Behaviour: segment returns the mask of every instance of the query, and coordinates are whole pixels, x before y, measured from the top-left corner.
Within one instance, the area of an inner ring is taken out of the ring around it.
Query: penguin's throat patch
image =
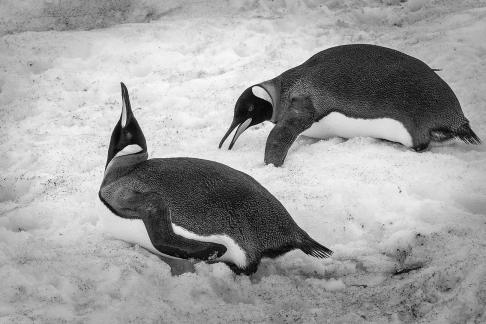
[[[264,100],[268,102],[273,105],[273,100],[271,96],[269,94],[263,87],[259,86],[253,86],[252,88],[252,92],[255,96]]]

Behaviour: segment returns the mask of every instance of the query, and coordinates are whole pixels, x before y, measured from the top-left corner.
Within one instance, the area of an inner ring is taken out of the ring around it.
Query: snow
[[[282,169],[263,165],[264,144],[272,125],[268,123],[247,129],[231,151],[216,148],[232,119],[235,100],[247,87],[273,77],[323,49],[345,43],[373,43],[401,50],[441,69],[439,73],[454,90],[478,137],[486,141],[486,47],[484,40],[486,9],[484,1],[289,1],[269,1],[188,2],[154,22],[143,24],[126,24],[98,30],[29,32],[5,35],[0,38],[0,180],[0,323],[61,322],[321,322],[486,322],[486,314],[486,145],[472,146],[456,141],[433,145],[429,151],[418,154],[398,144],[367,138],[317,140],[301,136],[292,147]],[[302,228],[335,253],[329,260],[314,259],[297,250],[275,260],[265,260],[254,276],[236,276],[223,264],[196,264],[195,271],[172,277],[169,265],[141,247],[110,238],[102,220],[111,214],[96,196],[104,171],[110,134],[119,117],[121,105],[119,82],[123,80],[129,89],[132,108],[144,132],[151,157],[191,156],[219,161],[251,175],[279,199]]]
[[[51,30],[88,29],[104,27],[118,23],[131,22],[144,22],[159,18],[178,8],[180,1],[174,0],[157,1],[153,0],[114,0],[110,1],[96,0],[1,0],[0,5],[0,35],[32,30],[39,31]]]

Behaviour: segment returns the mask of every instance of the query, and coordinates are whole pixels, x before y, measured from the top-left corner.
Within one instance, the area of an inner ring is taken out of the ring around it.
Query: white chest
[[[131,243],[136,244],[156,254],[171,257],[160,252],[154,247],[150,239],[143,221],[139,219],[129,219],[123,218],[111,213],[107,213],[103,218],[103,225],[105,233],[114,238]],[[246,254],[242,248],[230,237],[223,234],[216,234],[205,236],[196,234],[176,224],[171,224],[175,234],[191,239],[203,242],[211,242],[221,244],[225,246],[227,250],[217,261],[227,261],[233,263],[238,266],[243,267],[247,264]]]
[[[342,138],[363,137],[370,137],[389,140],[390,141],[397,142],[409,147],[412,147],[412,138],[410,134],[401,122],[390,118],[366,119],[351,118],[337,112],[333,112],[328,115],[319,121],[314,123],[311,127],[302,133],[303,135],[315,138],[344,137]]]

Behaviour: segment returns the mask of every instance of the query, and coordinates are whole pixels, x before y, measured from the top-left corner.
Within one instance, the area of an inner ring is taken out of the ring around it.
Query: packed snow
[[[141,323],[297,322],[314,323],[410,322],[463,323],[486,322],[486,145],[473,146],[457,141],[433,145],[428,151],[418,154],[398,144],[367,138],[317,140],[301,136],[293,145],[282,168],[263,165],[264,143],[273,125],[268,122],[245,131],[231,151],[216,148],[232,119],[234,104],[241,92],[251,85],[274,77],[327,47],[351,43],[370,43],[391,47],[421,59],[433,67],[454,90],[476,135],[486,141],[486,3],[482,1],[363,0],[359,1],[208,1],[185,3],[152,23],[122,25],[87,31],[51,31],[10,34],[0,37],[0,169],[0,323],[106,322]],[[225,264],[196,263],[194,271],[172,276],[169,265],[150,252],[112,237],[105,221],[111,214],[96,196],[103,176],[110,134],[121,112],[120,80],[129,88],[133,110],[144,132],[151,157],[190,156],[218,161],[251,175],[279,199],[300,226],[315,239],[335,252],[330,259],[314,259],[297,250],[273,260],[264,259],[256,275],[236,277]]]

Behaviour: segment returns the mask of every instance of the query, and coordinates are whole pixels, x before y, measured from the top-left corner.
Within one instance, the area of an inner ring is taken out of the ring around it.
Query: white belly
[[[148,234],[145,226],[142,220],[138,219],[125,219],[111,213],[103,216],[103,225],[105,233],[114,238],[131,243],[136,244],[156,254],[171,257],[160,252],[153,246]],[[215,261],[227,261],[233,263],[238,266],[243,267],[247,265],[246,254],[242,248],[229,236],[222,234],[217,234],[206,236],[201,236],[175,224],[171,224],[175,234],[191,239],[204,242],[211,242],[225,245],[227,252]]]
[[[337,112],[333,112],[328,115],[319,121],[314,123],[311,127],[301,134],[303,135],[315,138],[344,137],[342,138],[363,137],[369,137],[378,138],[400,143],[408,147],[412,147],[412,138],[410,134],[401,122],[390,118],[366,119],[351,118]]]
[[[166,256],[168,256],[161,253],[153,246],[146,229],[145,225],[141,219],[130,219],[122,218],[112,213],[103,215],[102,221],[104,232],[110,237],[130,243],[138,245],[156,254]]]

